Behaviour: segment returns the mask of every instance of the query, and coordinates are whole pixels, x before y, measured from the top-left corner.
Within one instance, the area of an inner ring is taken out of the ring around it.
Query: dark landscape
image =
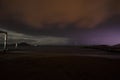
[[[120,0],[0,0],[0,80],[120,80]]]
[[[72,47],[73,46],[65,47],[51,46],[44,47],[46,46],[42,47],[37,50],[33,49],[33,52],[32,50],[9,50],[4,53],[5,52],[1,52],[0,57],[0,80],[119,80],[120,78],[119,74],[120,70],[120,55],[113,52],[109,52],[104,50],[102,51],[101,49],[103,48],[99,47],[100,49],[101,50],[95,49],[91,49],[91,47],[89,46],[90,48],[85,48],[76,46]],[[30,45],[29,48],[30,49]]]

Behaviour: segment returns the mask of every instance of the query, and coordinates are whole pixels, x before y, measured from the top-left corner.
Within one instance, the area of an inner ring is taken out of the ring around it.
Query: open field
[[[9,53],[3,54],[0,55],[0,80],[120,80],[120,58],[110,58],[111,55],[104,57],[104,55],[100,56],[102,55],[93,56],[96,54],[90,56],[86,56],[89,54],[84,55],[76,53],[75,54],[57,53],[43,53],[38,51],[34,52],[20,52],[14,51]],[[88,51],[85,52],[83,49],[83,51],[79,53],[92,53]],[[103,51],[99,52],[98,50],[98,53],[100,53]],[[94,50],[93,51],[94,53]]]

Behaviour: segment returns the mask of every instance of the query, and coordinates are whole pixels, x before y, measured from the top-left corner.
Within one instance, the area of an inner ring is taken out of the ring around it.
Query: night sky
[[[120,42],[120,1],[118,0],[0,0],[0,30],[7,31],[9,35],[9,43],[18,42],[26,42],[34,44],[40,44],[61,45],[98,45],[105,44],[110,45],[119,44]]]

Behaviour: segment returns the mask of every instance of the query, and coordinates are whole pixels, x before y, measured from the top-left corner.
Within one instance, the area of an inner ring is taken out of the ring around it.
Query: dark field
[[[117,58],[101,57],[105,55],[99,56],[90,56],[78,54],[76,55],[72,53],[72,55],[64,53],[59,54],[51,53],[45,53],[39,52],[35,51],[37,52],[22,52],[16,53],[18,52],[12,52],[0,55],[0,80],[120,80],[120,58]],[[78,53],[92,53],[92,49],[91,52],[83,50],[84,51]],[[96,49],[94,52],[97,53]],[[103,51],[99,52],[98,50],[98,53],[100,53]]]

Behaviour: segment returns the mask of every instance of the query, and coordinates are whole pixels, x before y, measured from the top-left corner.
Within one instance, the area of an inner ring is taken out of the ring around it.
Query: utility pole
[[[4,35],[4,45],[3,50],[4,52],[7,51],[7,46],[8,34],[6,31],[2,30],[0,30],[0,33]],[[1,24],[0,26],[2,26]]]
[[[7,49],[7,43],[8,37],[8,33],[3,31],[0,31],[1,34],[4,34],[4,46],[3,50],[6,51]]]
[[[15,43],[15,48],[18,48],[18,43]]]
[[[6,33],[4,33],[4,50],[7,50],[7,42],[8,34]]]

